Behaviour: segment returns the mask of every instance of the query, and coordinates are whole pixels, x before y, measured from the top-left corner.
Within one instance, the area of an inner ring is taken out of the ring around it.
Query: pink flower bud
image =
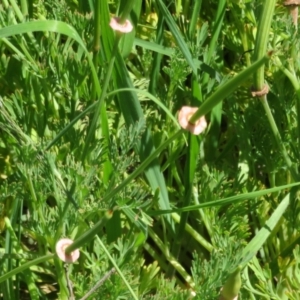
[[[189,131],[193,134],[195,135],[199,135],[201,133],[206,129],[207,125],[207,124],[206,120],[204,116],[200,117],[194,124],[189,121],[192,116],[198,109],[199,108],[195,107],[183,106],[180,110],[178,116],[178,120],[181,127]]]
[[[68,239],[64,238],[64,239],[59,240],[56,245],[56,252],[58,256],[62,261],[68,263],[72,263],[79,259],[80,254],[79,249],[74,250],[74,251],[69,254],[66,254],[65,251],[66,248],[74,242],[70,239]]]
[[[117,17],[112,17],[109,25],[114,31],[118,31],[124,33],[128,33],[132,31],[133,27],[130,21],[128,20],[126,20],[124,24],[120,24],[119,21],[120,19]]]

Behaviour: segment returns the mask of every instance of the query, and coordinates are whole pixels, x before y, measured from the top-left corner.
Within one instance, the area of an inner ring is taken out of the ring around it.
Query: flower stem
[[[267,49],[269,35],[271,24],[276,2],[276,0],[270,0],[264,2],[258,29],[255,48],[254,57],[255,60],[259,60],[264,56]],[[267,101],[267,97],[268,96],[264,95],[259,98],[265,111],[272,131],[276,142],[278,146],[281,151],[286,164],[289,169],[292,176],[295,181],[297,181],[298,175],[296,170],[293,166],[289,156],[283,142],[278,129]],[[254,75],[254,90],[258,91],[262,90],[265,84],[264,75],[264,65],[262,65],[256,72]]]

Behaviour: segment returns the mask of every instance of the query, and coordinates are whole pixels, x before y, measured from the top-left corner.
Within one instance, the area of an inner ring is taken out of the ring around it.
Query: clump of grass
[[[188,1],[176,1],[171,5],[162,0],[152,2],[132,1],[111,2],[101,1],[25,1],[5,0],[0,6],[0,131],[0,214],[1,298],[6,299],[86,299],[90,297],[120,299],[218,299],[223,286],[228,294],[230,274],[241,270],[241,286],[238,299],[296,299],[300,285],[296,276],[299,260],[297,223],[299,218],[298,194],[299,128],[298,40],[296,28],[284,6],[275,5],[275,1],[240,3]],[[186,132],[177,123],[177,113],[182,106],[196,107],[188,121],[190,125],[205,117],[209,126],[198,137]],[[77,262],[66,266],[55,253],[55,246],[60,238],[71,238],[74,242],[63,249],[67,255],[79,248],[81,254]],[[125,21],[132,23],[132,31],[125,33],[116,32],[109,26],[112,15],[123,29]]]

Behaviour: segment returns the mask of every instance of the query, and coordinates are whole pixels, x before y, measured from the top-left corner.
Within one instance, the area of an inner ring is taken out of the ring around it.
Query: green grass
[[[286,8],[275,1],[133,1],[71,1],[3,0],[0,5],[0,282],[0,299],[192,299],[210,300],[219,299],[222,286],[223,296],[230,300],[238,292],[239,299],[299,299],[300,280],[299,229],[299,182],[300,140],[299,35]],[[209,125],[201,135],[195,136],[181,129],[177,121],[177,111],[186,104],[198,108],[191,121],[205,115]],[[55,245],[63,236],[75,241],[66,249],[67,253],[80,248],[80,259],[73,264],[66,265],[56,256]],[[112,15],[131,20],[135,30],[127,34],[117,34],[108,26]],[[260,91],[267,83],[270,93],[252,98],[251,91]],[[241,284],[235,275],[241,269]]]

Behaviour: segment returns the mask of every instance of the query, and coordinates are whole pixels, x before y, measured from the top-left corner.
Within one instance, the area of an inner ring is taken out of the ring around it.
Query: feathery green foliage
[[[169,1],[163,0],[139,1],[73,1],[3,0],[0,5],[0,293],[1,299],[205,299],[210,300],[219,299],[222,286],[225,296],[239,294],[238,299],[299,299],[299,189],[300,133],[299,34],[287,8],[277,1]],[[196,107],[198,111],[189,119],[191,124],[204,115],[208,123],[208,128],[197,137],[183,130],[177,121],[177,113],[183,105]],[[75,241],[64,249],[68,255],[79,247],[81,257],[73,265],[62,262],[56,254],[56,243],[64,236]],[[132,32],[125,34],[114,31],[109,24],[112,16],[119,16],[121,21],[129,19],[133,26]],[[241,271],[241,284],[230,284],[236,271]],[[259,93],[266,85],[270,91],[266,94]]]

